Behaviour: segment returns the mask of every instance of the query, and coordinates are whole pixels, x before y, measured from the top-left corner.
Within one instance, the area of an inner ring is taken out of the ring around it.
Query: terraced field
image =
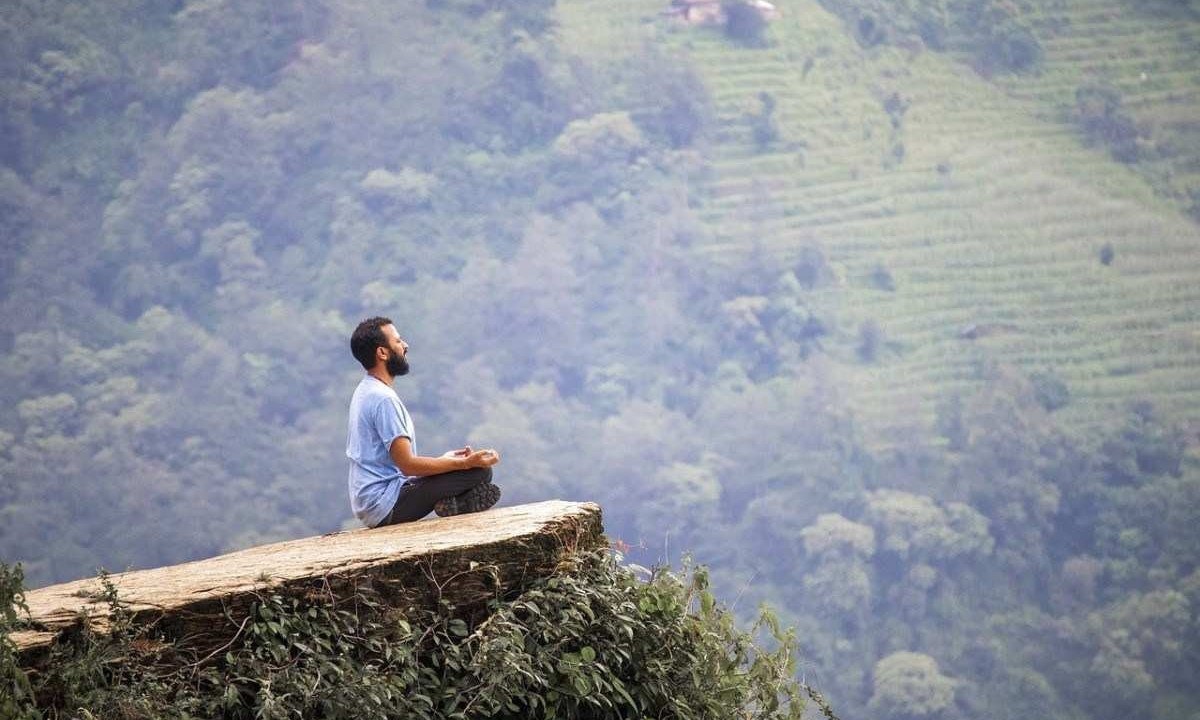
[[[1085,70],[1072,57],[1121,63],[1126,40],[1146,49],[1173,36],[1177,42],[1161,52],[1175,62],[1190,28],[1115,23],[1113,36],[1105,40],[1105,13],[1128,12],[1115,0],[1065,0],[1058,5],[1060,33],[1047,43],[1047,72],[1034,79],[985,80],[953,56],[891,48],[861,49],[834,17],[810,0],[783,4],[784,17],[772,25],[768,49],[737,48],[713,31],[672,26],[659,17],[660,0],[564,0],[560,5],[562,39],[578,53],[633,52],[647,37],[689,54],[705,76],[718,108],[719,130],[709,156],[715,172],[701,213],[711,230],[711,243],[696,250],[720,264],[761,243],[786,267],[807,247],[820,247],[835,266],[838,283],[819,292],[819,302],[835,319],[841,335],[830,346],[836,377],[869,438],[880,447],[899,441],[915,425],[931,424],[938,398],[974,383],[980,359],[993,358],[1033,371],[1052,370],[1067,382],[1073,401],[1062,411],[1079,420],[1101,422],[1129,399],[1146,397],[1187,419],[1200,421],[1200,227],[1156,193],[1143,175],[1110,159],[1105,150],[1085,147],[1066,109]],[[1199,100],[1200,71],[1150,59],[1166,76],[1125,95],[1131,107],[1186,109]],[[780,138],[763,151],[755,145],[749,120],[764,91],[775,99]],[[854,353],[859,327],[871,320],[883,330],[887,348],[874,363],[862,363]],[[882,267],[894,278],[895,290],[877,289],[870,279]],[[959,337],[970,324],[998,331],[973,340]],[[1116,256],[1110,266],[1099,262],[1099,250],[1110,243]]]
[[[1040,100],[1048,117],[1061,118],[1074,110],[1076,88],[1101,81],[1119,91],[1124,109],[1140,124],[1145,151],[1137,168],[1159,188],[1160,192],[1179,200],[1185,207],[1200,199],[1200,20],[1177,3],[1137,2],[1130,0],[1059,0],[1043,4],[1030,15],[1042,39],[1047,61],[1043,72],[1028,78],[998,80],[1014,96]]]

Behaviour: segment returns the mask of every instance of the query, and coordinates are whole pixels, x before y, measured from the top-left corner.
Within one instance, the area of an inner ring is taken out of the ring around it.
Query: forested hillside
[[[765,600],[799,631],[803,676],[825,690],[843,718],[1194,718],[1200,711],[1200,465],[1196,452],[1200,399],[1200,190],[1200,15],[1193,1],[789,0],[770,24],[729,4],[726,25],[692,28],[664,16],[660,0],[325,0],[66,3],[11,0],[0,14],[0,560],[21,562],[33,586],[131,566],[144,568],[338,528],[346,522],[345,405],[361,371],[348,353],[348,332],[366,315],[389,314],[409,343],[413,373],[397,384],[429,454],[467,443],[499,447],[504,504],[557,497],[600,501],[609,533],[642,562],[677,561],[684,552],[710,567],[718,593],[747,617]]]

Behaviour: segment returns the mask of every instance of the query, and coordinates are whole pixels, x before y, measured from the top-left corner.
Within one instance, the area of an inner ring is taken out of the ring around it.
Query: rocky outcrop
[[[103,632],[109,625],[114,607],[130,615],[135,623],[152,624],[163,637],[196,645],[226,642],[257,599],[266,594],[310,595],[314,593],[340,595],[366,583],[398,604],[434,606],[441,598],[449,601],[460,611],[467,612],[492,598],[519,591],[532,580],[546,576],[575,551],[594,547],[602,542],[601,508],[591,503],[549,501],[376,529],[360,529],[261,546],[180,565],[110,575],[109,580],[119,602],[115,606],[101,579],[93,578],[28,591],[30,629],[12,633],[22,665],[33,666],[44,661],[54,643],[76,631]]]

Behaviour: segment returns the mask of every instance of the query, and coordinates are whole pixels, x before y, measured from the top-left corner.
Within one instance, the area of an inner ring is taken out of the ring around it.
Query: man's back
[[[348,480],[351,507],[356,516],[369,526],[375,526],[385,518],[395,503],[401,486],[407,479],[392,459],[389,452],[392,442],[398,437],[407,437],[415,449],[416,442],[411,419],[392,387],[367,374],[356,388],[349,407],[346,455],[351,461]]]

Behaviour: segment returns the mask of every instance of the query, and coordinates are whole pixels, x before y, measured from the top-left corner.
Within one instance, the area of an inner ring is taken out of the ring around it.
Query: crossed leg
[[[492,475],[492,468],[472,468],[469,469],[411,479],[403,485],[396,502],[388,516],[380,523],[379,527],[418,520],[431,512],[438,501],[461,494],[479,485],[490,482]]]

